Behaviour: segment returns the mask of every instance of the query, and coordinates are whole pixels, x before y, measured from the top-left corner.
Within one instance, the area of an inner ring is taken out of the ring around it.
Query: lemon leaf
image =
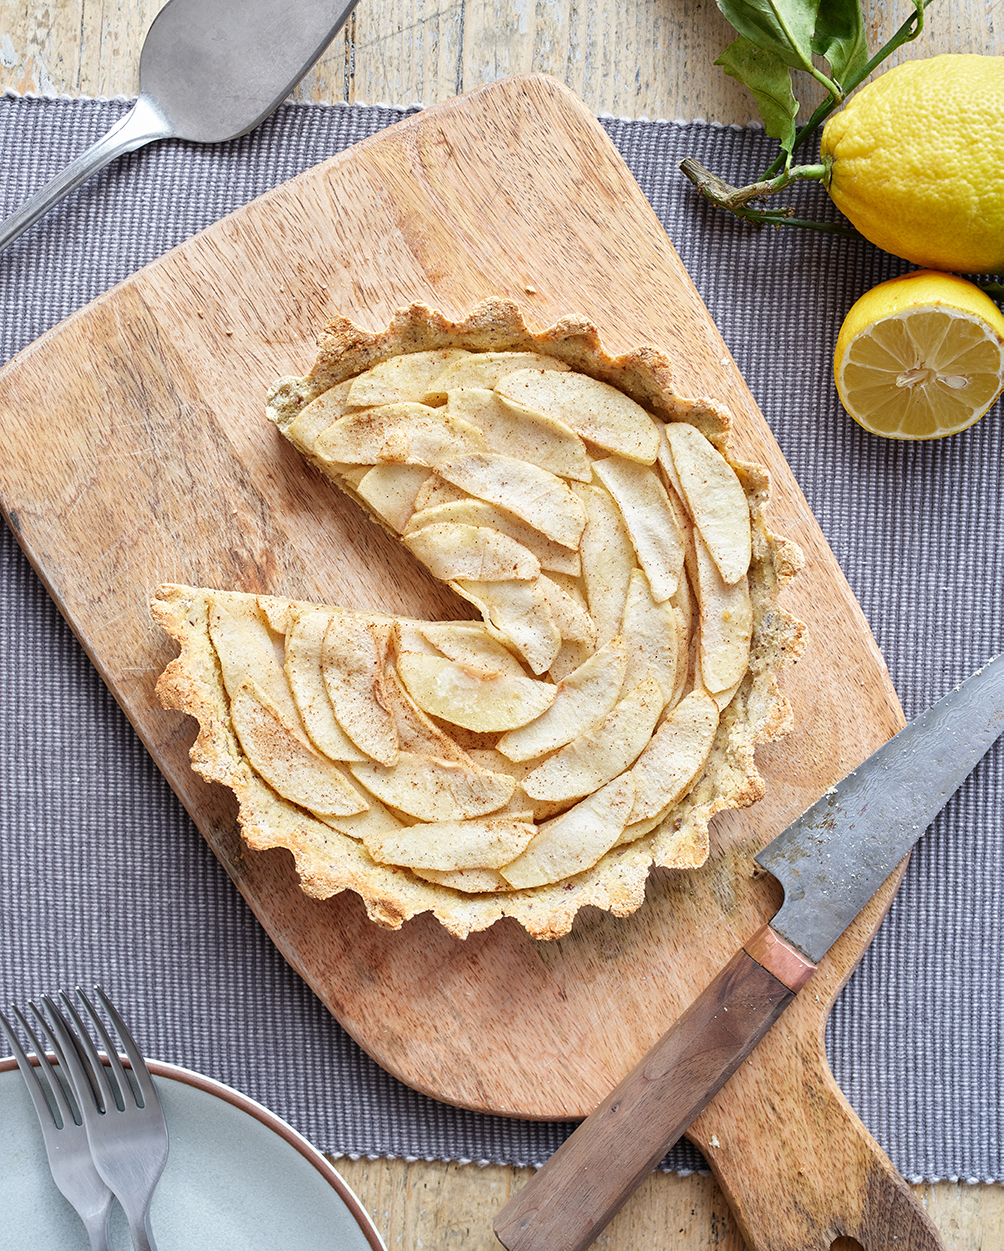
[[[836,101],[843,98],[839,86],[818,67],[814,60],[814,36],[821,0],[717,0],[718,7],[739,34],[757,48],[779,60],[783,65],[805,71],[818,81]],[[837,0],[843,5],[853,0]]]
[[[795,121],[799,105],[793,94],[789,67],[782,59],[771,52],[757,46],[741,35],[724,50],[715,63],[723,68],[724,72],[748,88],[755,98],[768,135],[779,140],[786,152],[793,150],[796,131]]]
[[[866,30],[859,0],[830,0],[825,4],[821,4],[816,19],[812,43],[813,51],[825,58],[830,66],[832,75],[845,90],[866,69],[869,59]]]
[[[719,9],[740,35],[756,47],[777,57],[784,65],[812,72],[813,33],[816,23],[818,1],[808,0],[717,0]]]

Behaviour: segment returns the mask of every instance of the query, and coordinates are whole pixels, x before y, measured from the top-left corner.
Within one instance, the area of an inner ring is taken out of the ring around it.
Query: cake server
[[[493,1225],[497,1238],[508,1251],[583,1251],[736,1070],[812,976],[820,960],[876,892],[1004,730],[1004,655],[998,656],[914,720],[834,786],[753,859],[782,883],[785,901],[770,922],[755,933],[681,1017],[500,1212]]]
[[[74,160],[0,226],[0,251],[54,205],[115,158],[159,139],[174,138],[203,143],[224,142],[251,131],[276,109],[324,51],[355,6],[358,0],[300,0],[292,7],[283,0],[168,0],[150,26],[140,56],[140,93],[132,108],[108,133]]]

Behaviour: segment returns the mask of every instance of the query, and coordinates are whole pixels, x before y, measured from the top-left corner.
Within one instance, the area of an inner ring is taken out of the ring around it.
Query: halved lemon
[[[839,332],[834,357],[834,373],[838,394],[847,412],[866,430],[885,437],[906,440],[936,439],[964,430],[984,415],[1004,388],[1004,316],[991,298],[976,285],[954,275],[922,270],[884,282],[864,294],[850,309]]]

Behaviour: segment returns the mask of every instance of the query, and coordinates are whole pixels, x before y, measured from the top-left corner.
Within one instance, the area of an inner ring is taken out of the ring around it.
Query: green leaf
[[[816,26],[818,0],[717,0],[718,7],[733,27],[753,45],[780,60],[784,65],[812,71],[813,34]]]
[[[820,0],[812,43],[813,51],[825,57],[830,66],[833,77],[842,87],[864,71],[869,59],[866,30],[859,0]]]
[[[758,46],[744,36],[740,36],[722,52],[715,64],[750,90],[756,100],[768,135],[779,140],[783,148],[790,153],[794,145],[796,130],[795,121],[799,106],[792,90],[790,70],[786,62],[773,53]]]

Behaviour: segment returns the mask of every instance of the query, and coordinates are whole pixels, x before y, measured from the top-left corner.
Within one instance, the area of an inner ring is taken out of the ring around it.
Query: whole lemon
[[[1004,57],[967,54],[946,54],[900,64],[865,86],[828,120],[822,133],[821,153],[832,160],[828,190],[835,204],[867,239],[889,253],[929,268],[970,274],[1004,271]]]

